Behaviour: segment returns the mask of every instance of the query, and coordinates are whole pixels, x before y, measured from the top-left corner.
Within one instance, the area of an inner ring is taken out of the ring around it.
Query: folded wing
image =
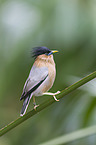
[[[25,98],[31,94],[33,92],[45,81],[48,76],[48,68],[46,67],[36,68],[38,67],[33,66],[31,70],[28,78],[26,82],[25,83],[22,95],[20,99],[21,100]]]

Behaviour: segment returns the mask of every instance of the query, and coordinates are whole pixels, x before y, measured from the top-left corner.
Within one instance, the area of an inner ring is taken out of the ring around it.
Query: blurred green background
[[[20,98],[25,81],[27,78],[32,65],[34,61],[31,56],[32,47],[41,46],[46,46],[51,49],[56,49],[60,51],[53,56],[55,60],[57,69],[57,76],[54,85],[50,91],[55,92],[58,90],[62,90],[65,88],[96,69],[96,0],[29,0],[0,0],[0,128],[6,125],[12,121],[19,117],[20,111],[22,107],[22,100],[20,103]],[[76,130],[96,124],[96,80],[94,80],[70,94],[66,96],[57,103],[55,103],[33,117],[23,123],[5,135],[0,139],[0,145],[18,145],[16,144],[25,145],[36,145]],[[96,145],[96,134],[73,142],[67,145]],[[36,99],[37,103],[39,104],[49,98],[47,96],[43,96]],[[29,106],[27,112],[33,108],[32,99]]]

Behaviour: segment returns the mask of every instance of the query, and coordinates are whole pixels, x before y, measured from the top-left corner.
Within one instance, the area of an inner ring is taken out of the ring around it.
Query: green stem
[[[1,136],[8,132],[12,129],[14,128],[25,121],[26,120],[39,112],[53,103],[56,102],[53,98],[53,97],[49,99],[41,104],[36,108],[36,112],[34,109],[30,111],[27,113],[22,117],[17,118],[16,120],[7,125],[3,128],[0,130],[0,136]],[[78,88],[88,82],[96,77],[96,71],[92,73],[80,80],[75,83],[62,91],[60,91],[62,92],[55,97],[58,99],[59,99],[70,93],[74,90]]]
[[[96,125],[89,127],[75,131],[71,133],[58,137],[57,138],[44,143],[41,144],[43,145],[56,145],[65,144],[76,140],[79,139],[86,137],[93,134],[96,134]]]

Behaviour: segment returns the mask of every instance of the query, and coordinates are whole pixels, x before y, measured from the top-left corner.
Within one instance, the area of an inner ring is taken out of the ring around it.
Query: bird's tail
[[[31,98],[32,96],[32,94],[28,96],[24,99],[23,106],[21,110],[20,116],[23,116],[26,112],[28,106]]]

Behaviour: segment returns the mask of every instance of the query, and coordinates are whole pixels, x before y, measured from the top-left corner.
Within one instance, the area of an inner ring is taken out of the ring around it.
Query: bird
[[[29,104],[31,98],[33,97],[33,103],[35,111],[36,111],[36,108],[40,105],[37,105],[35,101],[35,97],[41,96],[44,95],[52,95],[55,100],[56,101],[60,101],[54,96],[60,93],[60,91],[58,91],[55,93],[48,92],[48,90],[52,87],[55,80],[56,74],[56,70],[55,63],[53,58],[53,54],[59,51],[55,50],[51,50],[48,48],[44,46],[38,46],[40,47],[36,47],[32,49],[32,56],[35,60],[31,69],[28,77],[25,83],[22,94],[20,99],[21,100],[19,101],[24,100],[20,115],[21,116],[23,116],[25,114]]]

